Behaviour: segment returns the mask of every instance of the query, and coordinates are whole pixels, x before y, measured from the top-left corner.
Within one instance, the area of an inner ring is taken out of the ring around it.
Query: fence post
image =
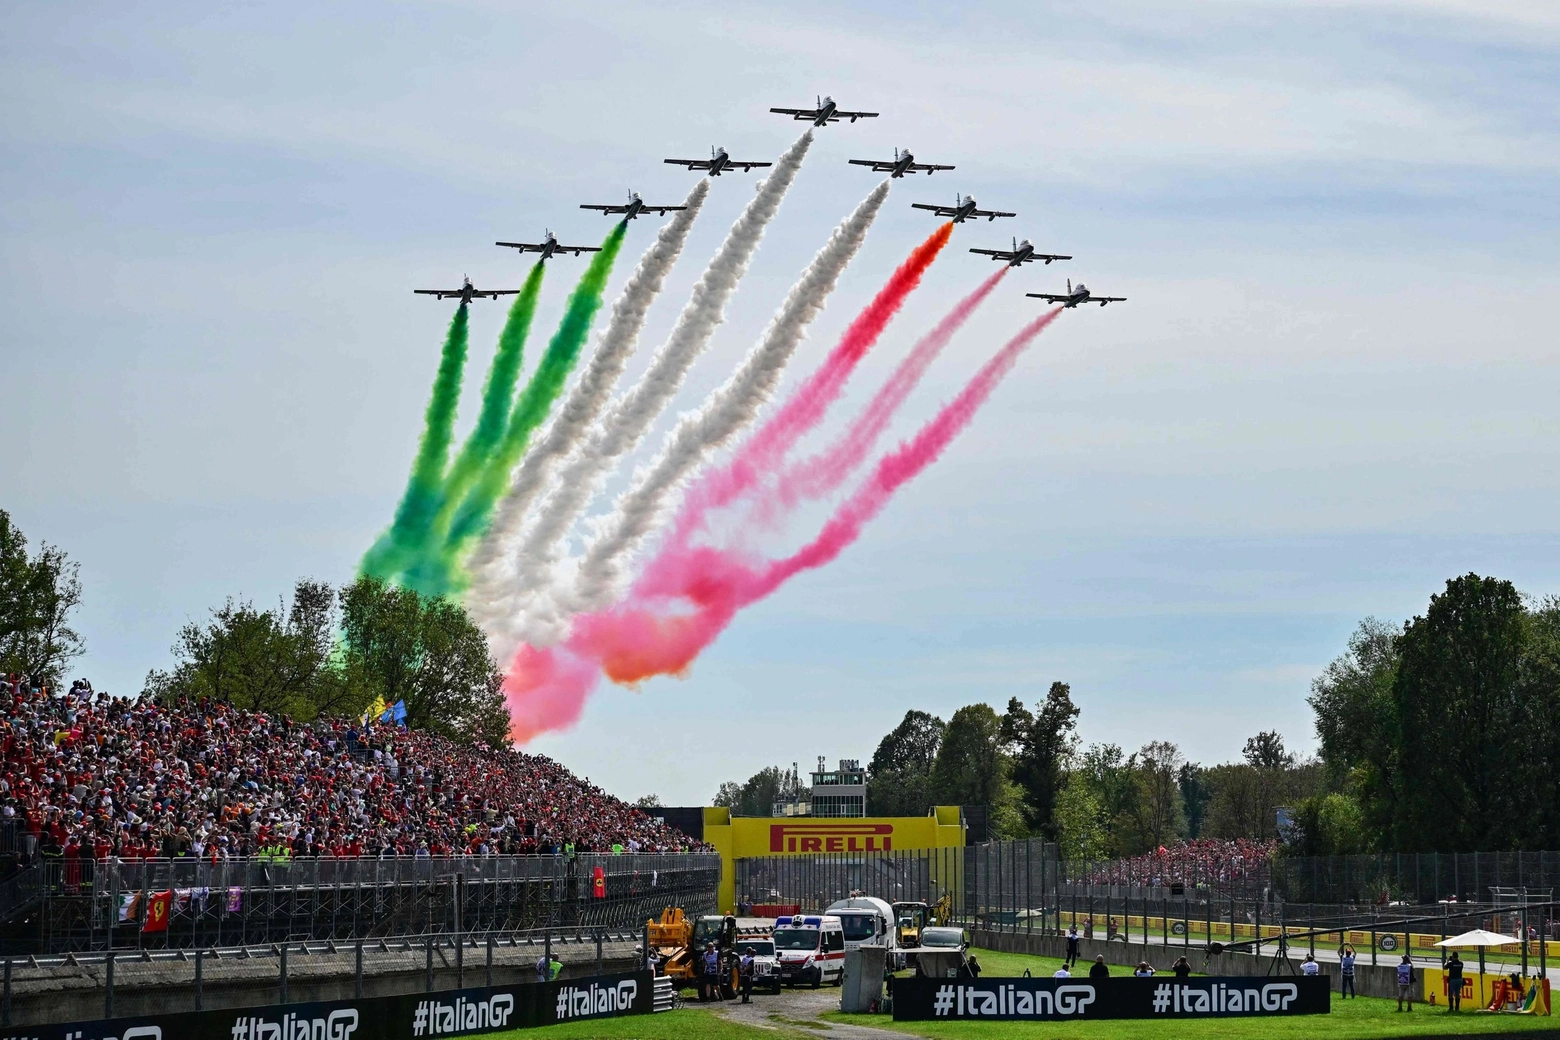
[[[197,947],[195,951],[194,978],[194,1011],[203,1011],[203,954],[205,950],[201,947]]]
[[[551,977],[551,929],[549,928],[544,931],[544,961],[546,968],[542,976],[542,981],[550,981]]]
[[[289,1001],[288,954],[288,942],[284,939],[280,946],[280,998],[279,1003],[286,1005]]]
[[[492,987],[493,983],[493,959],[495,938],[491,932],[487,935],[486,952],[485,983],[486,987]]]
[[[1529,944],[1530,946],[1528,911],[1526,896],[1524,895],[1524,901],[1521,916],[1521,971],[1523,979],[1527,977],[1529,962]],[[1519,870],[1520,868],[1520,855],[1519,851]]]
[[[433,992],[433,936],[431,932],[425,938],[425,992]]]
[[[457,989],[463,988],[463,941],[464,883],[464,872],[457,872],[455,877],[454,898],[454,927],[453,932],[457,979]]]
[[[114,1015],[115,961],[115,952],[111,949],[106,953],[105,966],[105,981],[104,1014],[105,1019],[112,1019]],[[9,969],[9,960],[6,965]]]
[[[355,944],[354,999],[362,999],[363,993],[363,940],[359,938]]]
[[[598,975],[602,974],[603,968],[603,936],[602,931],[598,928],[595,935],[596,955],[596,972]]]
[[[11,1023],[12,968],[12,959],[8,956],[4,961],[3,999],[0,1003],[0,1026],[9,1027]]]

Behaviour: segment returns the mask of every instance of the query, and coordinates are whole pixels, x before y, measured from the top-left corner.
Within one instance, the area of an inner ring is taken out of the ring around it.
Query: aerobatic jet
[[[796,121],[811,121],[815,127],[822,127],[831,122],[837,122],[846,117],[853,123],[860,118],[876,118],[880,113],[873,112],[840,110],[832,98],[825,96],[816,99],[816,105],[814,109],[770,108],[771,113],[790,115]]]
[[[665,159],[664,163],[685,166],[691,171],[704,169],[711,176],[720,176],[723,171],[740,168],[744,172],[749,172],[754,168],[772,166],[772,162],[742,161],[731,160],[724,147],[714,147],[710,159]]]
[[[995,260],[1006,261],[1010,267],[1017,267],[1028,262],[1043,260],[1046,265],[1057,260],[1069,260],[1074,257],[1067,255],[1058,255],[1038,253],[1028,239],[1020,242],[1015,239],[1011,250],[998,250],[978,248],[972,248],[969,252],[988,255]]]
[[[976,201],[973,196],[960,196],[956,194],[956,205],[952,207],[939,205],[914,203],[911,208],[933,211],[936,215],[951,218],[953,223],[960,223],[971,217],[984,217],[991,220],[1001,217],[1015,217],[1016,213],[1000,211],[978,210]]]
[[[917,163],[909,150],[902,151],[896,148],[893,161],[857,160],[848,160],[849,164],[868,166],[875,172],[889,172],[892,178],[901,178],[907,173],[925,172],[929,175],[936,171],[954,170],[955,166]]]
[[[508,242],[501,241],[494,243],[498,246],[517,249],[520,253],[533,252],[540,253],[539,262],[544,262],[556,254],[572,253],[576,257],[587,251],[600,251],[600,247],[586,246],[569,246],[560,244],[550,230],[546,230],[542,242],[534,244],[530,243]]]
[[[1080,282],[1077,287],[1073,287],[1069,278],[1068,283],[1068,292],[1064,295],[1058,295],[1039,293],[1027,293],[1026,296],[1040,298],[1052,303],[1059,303],[1068,308],[1075,307],[1083,303],[1099,303],[1102,308],[1111,302],[1124,302],[1126,298],[1096,296],[1092,295],[1084,283]]]
[[[503,290],[478,290],[471,282],[469,277],[464,277],[462,288],[449,290],[423,289],[414,290],[414,293],[432,295],[441,300],[448,298],[459,298],[463,304],[468,304],[475,298],[490,298],[496,301],[500,295],[512,295],[518,293],[519,289]]]
[[[671,205],[665,206],[644,204],[639,193],[630,191],[627,204],[620,205],[581,204],[580,208],[590,210],[598,210],[607,215],[622,214],[626,220],[633,220],[642,213],[655,212],[663,217],[667,212],[684,210],[688,207],[682,205]]]

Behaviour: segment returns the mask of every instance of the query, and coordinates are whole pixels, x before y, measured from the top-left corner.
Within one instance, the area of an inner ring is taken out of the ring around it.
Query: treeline
[[[228,600],[204,621],[185,624],[172,648],[176,662],[170,670],[150,670],[143,691],[164,704],[212,698],[249,710],[286,714],[304,721],[320,716],[355,716],[376,702],[404,701],[408,727],[430,730],[462,742],[481,740],[498,747],[507,744],[510,717],[501,692],[502,676],[489,652],[485,637],[458,604],[365,577],[338,589],[321,582],[298,580],[290,603],[262,610],[247,601]]]
[[[78,566],[59,548],[44,542],[29,555],[27,539],[5,510],[0,510],[0,674],[19,673],[40,685],[52,688],[60,686],[66,665],[84,651],[83,640],[70,624],[70,617],[80,605],[82,593]]]
[[[1343,654],[1313,684],[1311,697],[1329,793],[1299,806],[1297,850],[1322,853],[1362,849],[1416,853],[1560,849],[1560,598],[1526,599],[1507,581],[1470,574],[1450,580],[1424,612],[1397,629],[1370,617],[1361,623]]]

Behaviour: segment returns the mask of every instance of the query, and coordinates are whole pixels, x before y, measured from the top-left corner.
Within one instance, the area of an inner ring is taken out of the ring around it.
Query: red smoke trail
[[[947,316],[917,342],[883,386],[835,444],[826,451],[790,467],[779,475],[777,485],[759,506],[760,518],[772,525],[780,512],[792,508],[799,500],[819,497],[836,489],[862,462],[888,423],[932,363],[956,333],[1008,272],[1009,268],[1003,266],[957,305]]]
[[[600,660],[603,671],[616,682],[633,683],[657,674],[679,674],[717,637],[740,608],[768,595],[796,573],[828,564],[858,538],[865,525],[879,513],[899,488],[934,462],[965,427],[1024,350],[1061,310],[1055,307],[1026,326],[985,364],[958,395],[912,438],[880,461],[869,478],[842,504],[813,541],[790,556],[765,563],[745,555],[712,548],[668,547],[651,563],[635,592],[643,600],[687,600],[696,608],[688,614],[666,615],[650,605],[635,604],[578,618],[567,647],[583,656]]]
[[[742,446],[726,466],[710,471],[688,495],[668,543],[684,544],[708,511],[726,505],[756,485],[764,474],[773,472],[799,438],[818,423],[837,397],[856,366],[870,349],[950,239],[954,225],[946,222],[916,247],[844,333],[836,347],[814,373],[795,390],[783,406]]]

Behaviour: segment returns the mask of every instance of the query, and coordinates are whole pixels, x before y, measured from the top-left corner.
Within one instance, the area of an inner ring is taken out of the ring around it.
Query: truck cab
[[[806,984],[816,988],[826,982],[837,986],[843,981],[845,940],[840,918],[830,915],[799,915],[778,916],[772,935],[779,962],[782,983],[792,985]]]
[[[834,901],[825,912],[839,917],[844,935],[846,950],[863,945],[884,946],[887,950],[887,959],[892,971],[905,967],[905,957],[898,941],[896,920],[893,908],[886,901],[873,897],[860,896]]]

